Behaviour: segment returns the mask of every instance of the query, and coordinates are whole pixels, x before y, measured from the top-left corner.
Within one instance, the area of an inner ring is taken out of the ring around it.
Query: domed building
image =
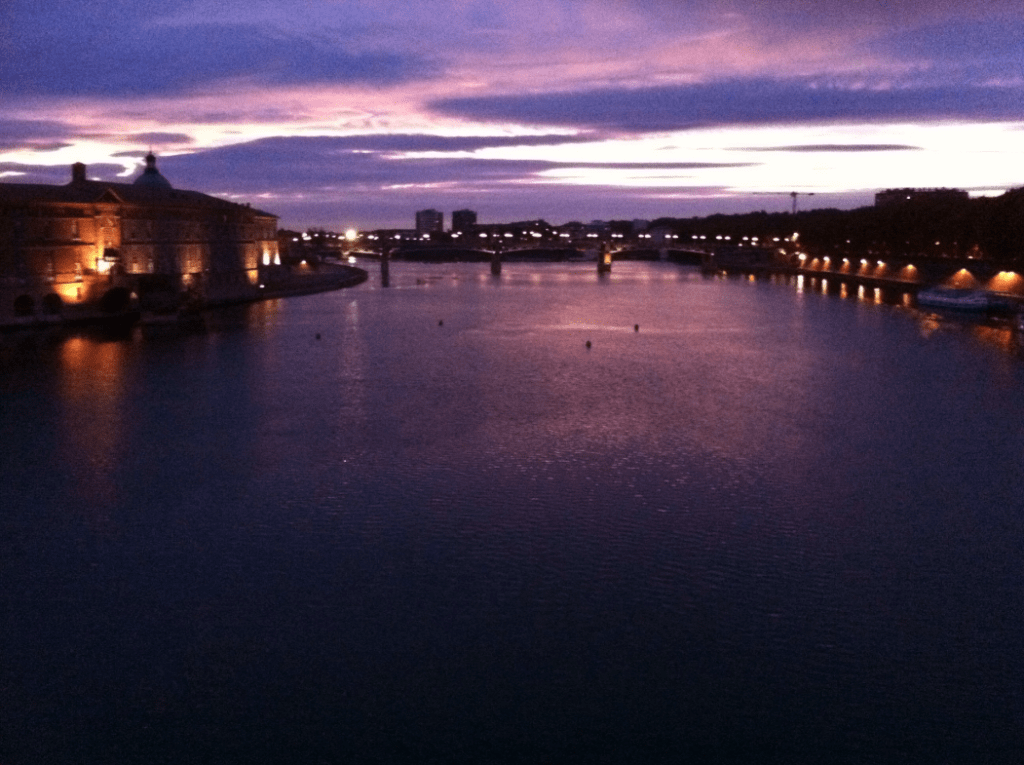
[[[145,158],[145,168],[143,172],[133,183],[134,186],[148,188],[168,190],[172,189],[170,182],[160,173],[156,166],[156,156],[150,151]]]
[[[71,181],[64,186],[0,183],[0,324],[20,324],[73,318],[94,311],[119,312],[139,304],[143,309],[168,310],[184,302],[206,306],[257,298],[262,271],[279,261],[275,215],[194,191],[177,189],[158,171],[156,158],[150,151],[141,174],[131,184],[89,180],[85,164],[77,163],[71,167]]]

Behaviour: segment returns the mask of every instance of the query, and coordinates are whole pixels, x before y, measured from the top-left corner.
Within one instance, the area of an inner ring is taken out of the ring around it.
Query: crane
[[[798,196],[813,196],[815,192],[802,192],[793,191],[789,192],[753,192],[754,194],[765,195],[782,195],[784,194],[791,197],[792,201],[792,212],[795,216],[798,208],[797,201]]]
[[[789,193],[792,199],[792,214],[796,215],[797,211],[797,199],[798,195],[813,196],[815,192],[801,192],[793,191]]]

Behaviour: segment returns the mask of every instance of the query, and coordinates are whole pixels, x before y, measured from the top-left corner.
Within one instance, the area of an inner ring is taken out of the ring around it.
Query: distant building
[[[465,209],[461,210],[457,210],[452,213],[452,232],[465,232],[470,231],[477,225],[477,213],[472,210]]]
[[[674,228],[666,226],[655,226],[647,230],[647,239],[648,243],[658,245],[664,245],[676,242],[679,238]]]
[[[968,199],[969,195],[967,191],[956,189],[920,189],[905,188],[901,189],[888,189],[875,194],[875,207],[893,206],[921,200],[934,201],[963,201]]]
[[[420,235],[443,232],[444,228],[443,221],[443,213],[433,209],[427,209],[416,212],[416,232]]]
[[[197,192],[175,189],[157,169],[155,157],[149,153],[143,173],[132,184],[87,180],[85,164],[73,164],[71,182],[66,185],[0,183],[0,321],[60,317],[66,307],[97,305],[113,311],[126,307],[133,299],[157,291],[172,301],[184,295],[204,303],[243,299],[257,293],[261,267],[278,261],[277,216]]]

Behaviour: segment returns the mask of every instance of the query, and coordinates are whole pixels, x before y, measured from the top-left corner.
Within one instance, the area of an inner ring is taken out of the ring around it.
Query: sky
[[[159,168],[173,185],[255,205],[277,215],[286,229],[412,227],[417,209],[475,210],[481,223],[543,218],[552,223],[790,210],[794,191],[800,209],[869,206],[880,189],[956,187],[986,196],[1024,185],[1024,4],[1017,0],[376,0],[3,0],[0,9],[0,183],[67,183],[72,162],[85,162],[91,179],[128,182],[139,173],[147,150],[157,153]]]

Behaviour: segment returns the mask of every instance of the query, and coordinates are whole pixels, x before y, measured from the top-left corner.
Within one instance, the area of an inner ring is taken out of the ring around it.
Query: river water
[[[0,763],[302,763],[1019,762],[1024,736],[1024,364],[1009,329],[939,319],[863,296],[829,296],[810,283],[713,278],[670,264],[618,263],[605,279],[589,264],[507,264],[498,280],[482,265],[392,264],[389,290],[375,277],[357,288],[210,314],[205,331],[69,337],[8,336],[0,349]]]

